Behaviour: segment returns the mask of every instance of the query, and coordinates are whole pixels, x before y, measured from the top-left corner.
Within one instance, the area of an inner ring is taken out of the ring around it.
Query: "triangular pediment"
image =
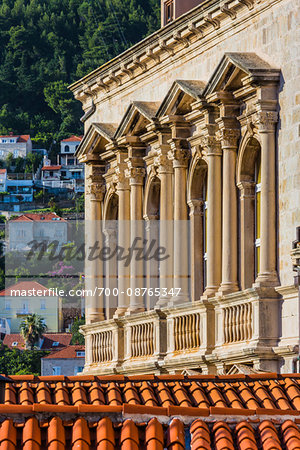
[[[196,101],[201,99],[203,91],[205,87],[205,83],[201,81],[195,80],[176,80],[172,85],[160,106],[157,112],[157,117],[161,118],[167,115],[183,115],[191,111],[191,104]]]
[[[120,123],[116,132],[115,137],[117,139],[123,136],[130,135],[135,135],[137,136],[143,134],[146,130],[147,125],[155,121],[155,116],[159,106],[160,102],[149,102],[135,101],[130,104],[125,113]]]
[[[206,96],[219,91],[234,91],[242,87],[244,78],[249,77],[253,81],[265,80],[266,81],[277,81],[279,76],[280,70],[273,67],[268,63],[254,53],[225,53],[206,86],[203,94]]]
[[[100,155],[101,153],[105,151],[105,146],[110,143],[114,143],[114,136],[117,128],[117,124],[105,123],[92,123],[81,142],[77,149],[75,156],[81,161],[88,160],[89,158],[93,158]]]

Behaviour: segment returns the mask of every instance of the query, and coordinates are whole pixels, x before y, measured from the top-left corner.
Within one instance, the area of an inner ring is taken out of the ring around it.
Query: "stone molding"
[[[96,97],[100,91],[103,97],[112,90],[134,80],[148,70],[168,60],[170,56],[175,57],[188,48],[200,39],[204,39],[214,33],[218,36],[222,30],[227,31],[229,17],[232,22],[238,20],[239,16],[248,12],[250,19],[255,5],[262,9],[268,6],[268,0],[231,0],[218,2],[211,0],[206,3],[204,8],[202,5],[174,21],[166,28],[164,27],[124,52],[121,59],[113,60],[107,63],[105,67],[101,67],[69,86],[76,98],[84,103],[90,98]]]

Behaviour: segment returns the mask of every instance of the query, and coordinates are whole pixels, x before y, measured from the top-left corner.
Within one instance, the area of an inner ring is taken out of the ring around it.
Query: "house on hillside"
[[[60,172],[61,176],[61,180],[69,180],[74,183],[75,192],[84,192],[84,164],[80,163],[76,158],[75,153],[82,139],[82,136],[76,136],[74,135],[61,141],[61,149],[60,153],[58,157],[61,168]]]
[[[57,241],[59,247],[68,242],[68,224],[66,220],[60,217],[55,213],[26,213],[8,221],[9,250],[14,251],[21,251],[30,247],[29,243],[34,240],[40,243],[43,242],[49,244],[54,241]]]
[[[83,372],[84,367],[85,355],[85,346],[79,345],[71,345],[61,350],[56,352],[52,352],[51,354],[46,356],[41,359],[41,376],[54,375],[61,375],[68,376],[77,375]]]
[[[8,155],[11,154],[13,155],[13,158],[21,157],[25,158],[32,150],[32,142],[29,135],[14,135],[12,133],[8,135],[0,135],[0,159],[5,160]]]
[[[53,352],[56,352],[65,348],[69,346],[71,341],[72,337],[71,333],[62,333],[58,332],[56,333],[44,333],[41,338],[37,346],[41,350]],[[24,339],[20,333],[6,334],[3,340],[3,344],[11,349],[16,348],[20,350],[25,350],[25,343]]]
[[[47,326],[47,332],[58,332],[62,331],[63,324],[62,305],[62,299],[46,287],[35,281],[22,281],[5,289],[0,292],[0,318],[5,319],[9,325],[10,333],[18,333],[21,322],[29,314],[35,313],[41,316]]]
[[[21,173],[7,173],[7,169],[0,169],[0,202],[10,203],[31,202],[33,201],[33,177],[31,174]]]

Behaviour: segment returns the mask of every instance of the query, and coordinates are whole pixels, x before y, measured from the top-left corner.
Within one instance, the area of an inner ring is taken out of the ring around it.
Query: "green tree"
[[[0,347],[0,372],[9,375],[41,375],[41,358],[51,352],[36,350],[32,350],[9,349],[8,347],[1,344]]]
[[[42,317],[34,313],[29,315],[24,319],[22,321],[20,325],[20,332],[24,339],[27,347],[32,350],[37,343],[39,339],[46,330],[46,326],[44,322]]]
[[[76,344],[80,345],[84,345],[85,344],[85,340],[84,337],[79,331],[80,326],[85,324],[85,318],[83,317],[79,318],[76,318],[73,323],[71,329],[72,336],[71,343],[72,345]]]

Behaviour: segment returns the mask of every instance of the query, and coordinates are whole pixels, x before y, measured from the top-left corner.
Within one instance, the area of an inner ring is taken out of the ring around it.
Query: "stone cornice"
[[[188,47],[193,47],[193,43],[208,36],[218,35],[232,26],[241,16],[251,18],[257,8],[262,9],[279,1],[259,0],[231,0],[225,1],[207,0],[198,6],[130,48],[118,56],[71,85],[70,87],[75,97],[83,103],[96,96],[102,91],[102,96],[129,83],[136,82],[136,78],[144,74],[154,67],[168,62],[172,53],[172,59],[180,56],[182,50],[189,51]]]

